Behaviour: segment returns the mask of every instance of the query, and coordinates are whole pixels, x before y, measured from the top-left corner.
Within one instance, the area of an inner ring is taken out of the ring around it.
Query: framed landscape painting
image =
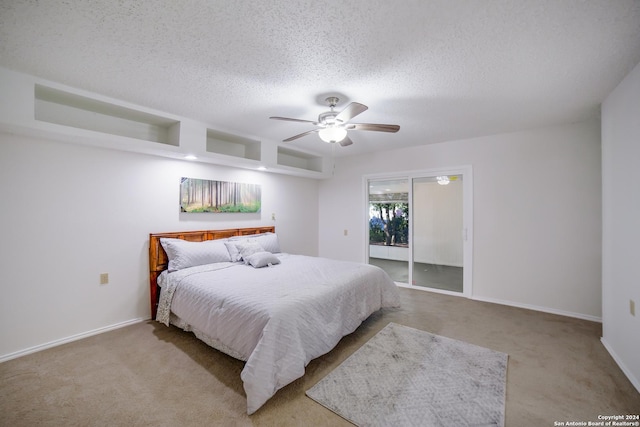
[[[251,184],[220,181],[206,180],[182,177],[180,187],[180,212],[248,213],[255,213],[260,212],[261,206],[261,187],[257,184]]]

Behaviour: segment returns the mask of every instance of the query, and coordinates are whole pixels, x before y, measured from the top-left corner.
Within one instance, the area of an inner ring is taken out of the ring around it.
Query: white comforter
[[[247,413],[252,414],[281,388],[303,375],[307,364],[313,359],[330,351],[342,337],[354,331],[369,315],[383,307],[399,306],[398,288],[383,270],[370,265],[288,254],[278,254],[281,264],[258,269],[239,263],[221,263],[195,267],[161,275],[159,282],[162,287],[157,320],[168,325],[171,311],[171,321],[184,329],[193,331],[199,338],[218,349],[247,362],[241,374],[247,398]]]

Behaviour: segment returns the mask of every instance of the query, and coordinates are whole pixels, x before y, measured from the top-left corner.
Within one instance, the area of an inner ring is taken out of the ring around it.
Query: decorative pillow
[[[230,258],[232,262],[236,262],[241,260],[241,256],[239,250],[237,246],[238,241],[230,241],[230,240],[224,242],[226,248],[229,254]]]
[[[242,255],[241,251],[246,247],[247,251],[246,255],[249,255],[254,252],[260,251],[264,251],[261,245],[259,245],[255,239],[244,238],[243,240],[234,240],[230,239],[225,241],[225,245],[229,253],[230,257],[233,262],[242,261]],[[253,247],[253,252],[248,252],[252,249]]]
[[[240,254],[240,257],[243,259],[258,252],[262,252],[266,250],[259,244],[259,243],[252,239],[245,242],[237,242],[236,246]]]
[[[279,253],[281,252],[278,239],[277,234],[268,232],[254,236],[253,237],[264,249],[266,251],[273,253]]]
[[[219,240],[212,240],[200,242],[192,242],[180,239],[168,238],[161,238],[160,242],[166,253],[169,260],[168,271],[170,272],[194,266],[214,263],[219,262],[227,262],[231,261],[230,255],[223,241]]]
[[[257,242],[267,251],[274,253],[279,253],[281,252],[278,238],[276,233],[268,232],[264,233],[246,236],[236,236],[225,239],[229,242],[252,240]]]
[[[280,259],[275,255],[271,253],[266,251],[257,252],[244,258],[245,264],[253,266],[254,268],[258,268],[280,264]]]

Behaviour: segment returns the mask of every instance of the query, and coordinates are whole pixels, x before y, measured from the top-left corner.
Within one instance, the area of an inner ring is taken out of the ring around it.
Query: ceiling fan
[[[350,120],[369,108],[365,105],[355,102],[348,104],[342,111],[338,112],[334,110],[340,98],[331,96],[325,99],[331,110],[320,114],[317,121],[272,116],[270,119],[288,121],[310,123],[319,127],[316,129],[310,130],[283,140],[283,142],[290,142],[297,139],[312,133],[318,133],[320,138],[327,143],[333,143],[338,142],[342,147],[354,144],[346,132],[350,130],[358,130],[396,133],[401,127],[397,125],[383,124],[349,123]]]

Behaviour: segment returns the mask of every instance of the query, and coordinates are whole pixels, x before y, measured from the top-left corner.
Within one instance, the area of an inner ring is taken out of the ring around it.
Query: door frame
[[[409,171],[371,174],[363,175],[362,181],[364,205],[364,234],[363,251],[365,262],[369,263],[369,181],[389,180],[406,178],[409,182],[409,206],[410,210],[409,221],[409,284],[397,283],[398,286],[427,291],[471,298],[473,294],[472,290],[473,286],[473,172],[471,164],[453,167],[435,168]],[[417,178],[434,177],[439,175],[462,175],[463,187],[463,227],[462,231],[463,247],[463,293],[411,285],[412,276],[413,252],[413,179]]]

